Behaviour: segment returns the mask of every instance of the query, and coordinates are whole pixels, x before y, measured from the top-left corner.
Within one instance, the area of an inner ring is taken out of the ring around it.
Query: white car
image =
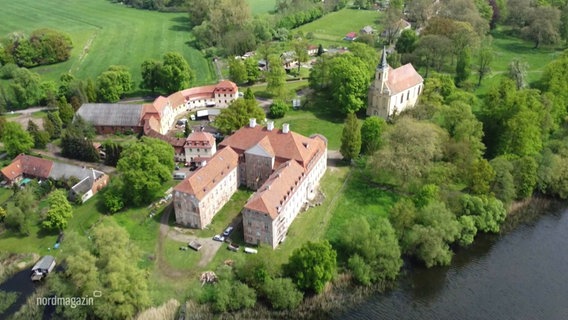
[[[223,236],[219,235],[215,235],[213,238],[213,240],[221,242],[224,242],[225,238]]]
[[[233,231],[233,227],[231,226],[230,226],[223,232],[223,236],[228,237],[231,233]]]

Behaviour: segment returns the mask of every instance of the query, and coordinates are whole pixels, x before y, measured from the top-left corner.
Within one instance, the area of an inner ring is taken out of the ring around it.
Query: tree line
[[[262,44],[274,40],[289,40],[291,29],[315,20],[328,13],[345,7],[346,2],[342,0],[333,0],[324,2],[309,0],[277,0],[274,12],[266,15],[252,15],[250,8],[246,0],[198,0],[192,2],[188,9],[190,24],[192,31],[196,38],[195,44],[200,49],[205,50],[206,54],[212,56],[222,56],[241,55],[249,51],[253,51]]]
[[[29,35],[19,32],[15,32],[0,41],[0,65],[14,64],[20,67],[24,67],[28,68],[43,65],[52,64],[68,60],[73,46],[69,35],[53,29],[40,29],[32,31]]]

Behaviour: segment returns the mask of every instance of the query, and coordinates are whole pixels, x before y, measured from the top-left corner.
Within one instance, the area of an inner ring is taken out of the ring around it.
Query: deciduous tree
[[[149,90],[154,93],[161,87],[161,82],[163,77],[162,70],[162,62],[155,60],[146,60],[142,63],[141,68],[142,80],[140,84],[140,88]]]
[[[329,87],[331,91],[331,95],[333,102],[341,112],[346,114],[358,111],[366,105],[368,88],[370,83],[366,65],[358,58],[349,54],[344,54],[331,60],[331,64],[329,70]]]
[[[381,217],[372,227],[365,217],[360,217],[351,219],[348,225],[340,240],[341,246],[345,254],[349,255],[348,265],[358,282],[365,285],[381,281],[390,280],[394,280],[397,276],[402,265],[401,252],[395,230],[387,219]]]
[[[166,93],[172,93],[190,87],[191,83],[195,78],[194,72],[190,67],[187,61],[183,57],[182,55],[176,52],[170,52],[163,55],[162,74],[162,82],[161,86]]]
[[[8,122],[3,126],[2,133],[2,140],[5,149],[9,156],[13,157],[21,153],[27,153],[34,145],[34,141],[32,137],[28,132],[23,129],[19,123],[15,122]]]
[[[270,67],[266,73],[266,79],[267,83],[266,90],[276,98],[283,98],[286,93],[285,90],[286,76],[286,72],[283,66],[279,57],[275,55],[271,55],[268,60],[268,64]]]
[[[246,67],[244,63],[241,59],[237,59],[233,57],[229,57],[229,76],[231,80],[238,84],[245,83],[248,79],[248,77]]]
[[[147,137],[143,137],[140,141],[132,144],[122,151],[121,157],[116,168],[121,175],[121,180],[125,183],[121,193],[125,203],[139,206],[151,202],[159,195],[163,183],[169,180],[174,167],[173,152],[173,147],[164,141]]]
[[[428,172],[432,166],[432,162],[441,159],[443,152],[443,146],[447,138],[447,134],[439,127],[431,123],[423,122],[408,118],[402,118],[396,122],[392,129],[385,136],[385,140],[384,147],[374,154],[372,165],[372,172],[383,181],[388,181],[392,183],[400,183],[402,186],[406,186]]]
[[[397,52],[403,54],[407,53],[411,53],[415,50],[417,41],[418,41],[418,36],[417,36],[415,31],[411,29],[405,29],[407,30],[403,30],[401,34],[396,43],[396,44],[395,48]]]
[[[285,272],[294,282],[300,290],[306,292],[321,293],[327,282],[331,280],[336,270],[337,265],[336,260],[336,252],[327,241],[321,242],[313,242],[309,241],[301,247],[293,251],[288,263],[284,267]]]
[[[66,191],[61,190],[54,190],[48,197],[48,209],[46,219],[42,223],[42,227],[49,230],[62,230],[66,228],[68,224],[69,219],[73,217],[73,210],[71,205],[67,199]]]
[[[480,86],[483,79],[486,76],[491,72],[491,66],[493,59],[494,55],[492,49],[489,44],[484,41],[482,41],[483,44],[478,51],[477,58],[477,63],[476,70],[478,74],[478,87]]]
[[[254,118],[259,121],[263,120],[266,116],[263,110],[258,105],[257,100],[243,99],[239,99],[232,101],[228,108],[223,109],[220,114],[215,120],[215,125],[219,130],[225,134],[230,133],[244,126],[249,123],[249,119]]]

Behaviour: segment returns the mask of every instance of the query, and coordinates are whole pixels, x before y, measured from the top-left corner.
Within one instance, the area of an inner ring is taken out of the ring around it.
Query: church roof
[[[423,79],[414,68],[411,63],[407,64],[395,69],[389,68],[387,83],[388,88],[391,96],[397,94],[422,83],[423,83]]]

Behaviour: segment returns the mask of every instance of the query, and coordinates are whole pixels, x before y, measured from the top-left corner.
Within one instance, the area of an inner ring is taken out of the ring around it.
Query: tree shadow
[[[334,123],[344,123],[346,117],[338,110],[333,108],[334,104],[332,100],[322,94],[313,93],[308,97],[308,103],[305,105],[304,109],[311,112],[319,119],[327,121]]]
[[[189,17],[178,16],[171,19],[171,20],[174,24],[168,28],[173,31],[190,32],[191,32],[192,28]]]

